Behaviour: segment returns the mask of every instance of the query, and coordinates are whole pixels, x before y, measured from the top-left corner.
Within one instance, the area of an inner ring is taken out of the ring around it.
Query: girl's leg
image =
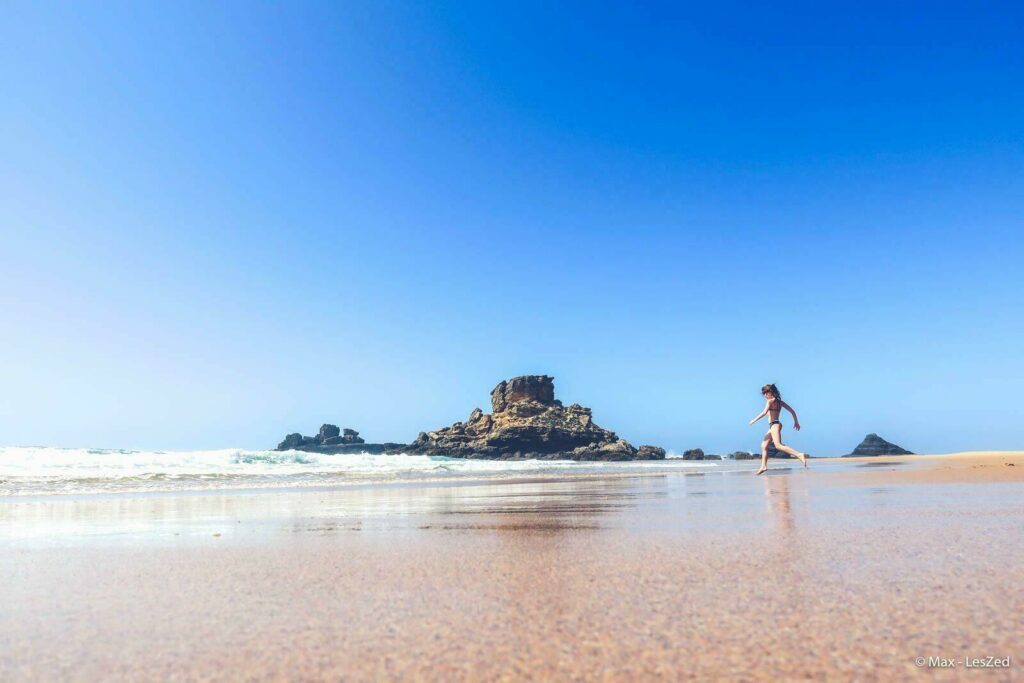
[[[761,466],[756,474],[759,475],[763,473],[767,470],[768,450],[767,451],[768,445],[771,439],[771,434],[770,433],[766,433],[761,443],[761,452],[762,456],[761,461]]]
[[[771,426],[770,431],[770,435],[776,449],[776,450],[785,452],[797,458],[800,462],[806,466],[806,454],[803,453],[784,445],[781,440],[781,425],[777,424]]]

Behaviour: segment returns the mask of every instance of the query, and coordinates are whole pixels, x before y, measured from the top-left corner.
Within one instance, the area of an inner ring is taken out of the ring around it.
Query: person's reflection
[[[791,508],[788,478],[787,476],[766,478],[765,483],[766,493],[770,515],[779,531],[788,533],[795,530],[795,523]]]
[[[774,573],[773,590],[775,595],[781,602],[792,606],[796,613],[812,613],[817,603],[817,598],[810,584],[801,579],[806,575],[807,559],[806,547],[800,541],[790,494],[790,476],[785,475],[765,477],[766,513],[771,519],[766,548],[765,564]],[[794,481],[796,495],[804,494],[800,481]],[[800,506],[804,501],[797,501],[798,511],[805,511],[807,506]]]

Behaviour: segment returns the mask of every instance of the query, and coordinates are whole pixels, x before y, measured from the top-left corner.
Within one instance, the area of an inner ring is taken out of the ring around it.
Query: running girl
[[[765,408],[748,424],[753,425],[766,415],[770,416],[769,430],[765,435],[761,444],[762,461],[760,469],[755,474],[759,475],[767,471],[768,453],[768,444],[772,441],[776,450],[788,453],[799,459],[806,469],[808,454],[798,451],[783,444],[781,436],[782,426],[780,419],[782,409],[789,411],[793,417],[795,430],[800,431],[800,424],[796,413],[793,408],[783,401],[780,393],[775,384],[765,384],[760,391],[766,400]]]

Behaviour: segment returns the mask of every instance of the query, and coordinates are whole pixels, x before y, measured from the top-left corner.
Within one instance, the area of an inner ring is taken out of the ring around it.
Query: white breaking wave
[[[537,460],[499,461],[415,455],[351,454],[322,454],[291,450],[281,451],[232,449],[189,451],[155,451],[38,447],[0,447],[0,495],[179,490],[225,488],[260,488],[278,486],[301,486],[430,479],[471,478],[504,478],[534,474],[622,472],[634,471],[695,469],[715,467],[713,463],[674,460],[634,462],[588,462]]]

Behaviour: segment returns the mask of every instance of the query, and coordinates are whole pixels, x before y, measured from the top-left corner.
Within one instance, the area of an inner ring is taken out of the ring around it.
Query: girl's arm
[[[749,423],[751,426],[768,414],[770,402],[766,400],[765,408],[753,419]]]
[[[798,431],[800,430],[800,426],[798,418],[796,413],[794,409],[783,401],[781,403],[782,407],[789,411],[792,414],[794,422],[794,429]]]

